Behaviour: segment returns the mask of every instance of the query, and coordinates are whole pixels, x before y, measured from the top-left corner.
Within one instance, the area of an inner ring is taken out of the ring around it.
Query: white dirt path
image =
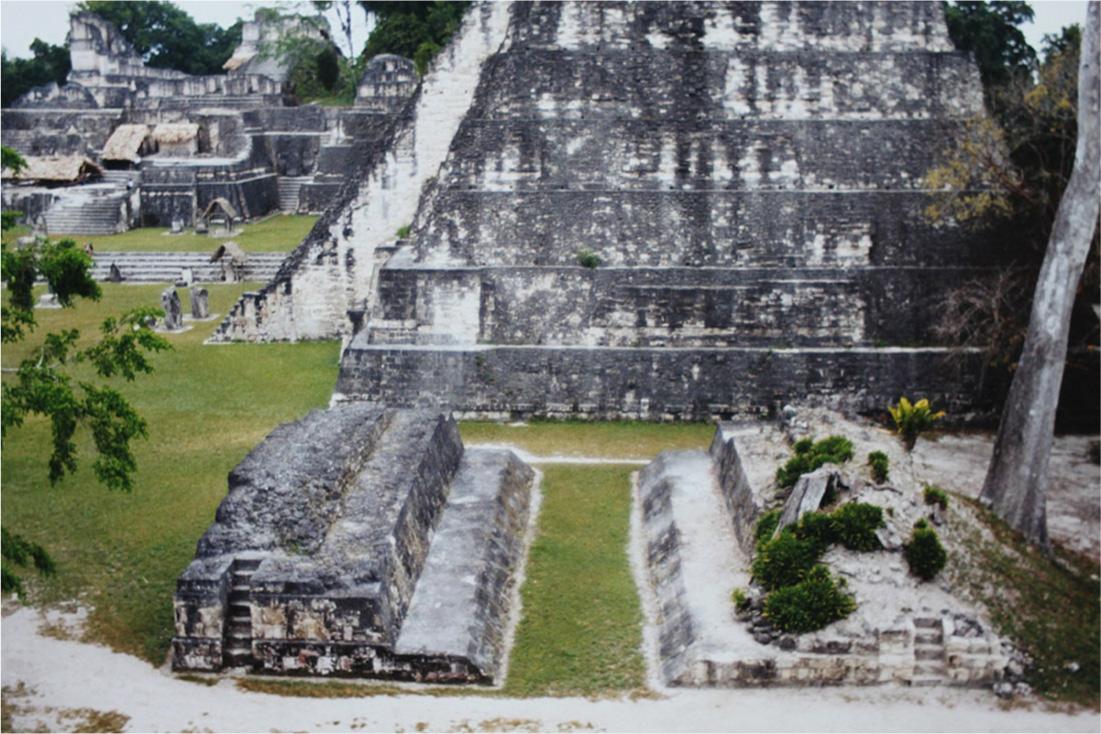
[[[1003,710],[991,693],[972,691],[891,688],[851,689],[690,690],[671,692],[659,700],[505,699],[478,697],[382,696],[348,699],[293,698],[239,691],[231,678],[211,687],[179,680],[133,657],[95,645],[45,637],[38,632],[41,619],[38,611],[22,608],[3,619],[2,678],[5,688],[23,683],[32,693],[15,701],[21,708],[88,709],[119,712],[129,717],[127,731],[394,731],[474,729],[650,731],[1098,731],[1100,720],[1095,713],[1066,714],[1039,710]],[[15,716],[16,729],[51,718],[32,714]]]

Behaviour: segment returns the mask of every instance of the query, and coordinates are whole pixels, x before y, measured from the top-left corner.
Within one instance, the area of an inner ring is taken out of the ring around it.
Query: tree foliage
[[[947,294],[936,333],[947,343],[986,349],[989,365],[999,371],[1015,369],[1027,328],[1032,288],[1062,194],[1071,175],[1077,131],[1077,81],[1081,28],[1075,24],[1045,39],[1041,58],[1024,50],[1019,24],[1033,15],[1025,3],[960,3],[946,6],[950,33],[958,48],[974,51],[983,76],[988,115],[969,120],[958,134],[950,136],[936,166],[927,172],[924,186],[933,192],[925,214],[933,222],[960,222],[976,228],[997,228],[1000,246],[1013,265],[995,278],[967,282]],[[1090,306],[1100,285],[1096,234],[1081,281],[1072,317],[1068,368],[1087,370],[1086,352],[1097,343],[1098,328]]]
[[[171,348],[167,341],[152,330],[150,323],[163,312],[154,308],[139,308],[104,320],[99,339],[90,346],[81,346],[79,331],[72,329],[47,334],[2,386],[2,410],[0,414],[0,437],[21,426],[29,416],[41,416],[50,422],[52,450],[48,462],[48,476],[52,484],[78,469],[76,432],[84,428],[91,434],[96,456],[92,465],[96,478],[111,490],[131,491],[137,467],[131,446],[134,439],[147,437],[147,425],[119,391],[110,386],[75,377],[71,370],[77,364],[88,364],[99,378],[120,377],[128,381],[153,370],[150,354]],[[102,292],[90,274],[92,259],[71,240],[56,242],[41,239],[33,244],[0,249],[0,274],[8,296],[0,312],[2,342],[9,343],[25,340],[36,327],[33,289],[37,279],[44,280],[62,307],[71,308],[79,298],[98,300]],[[2,556],[9,564],[24,565],[29,557],[41,572],[50,573],[54,567],[45,549],[5,529]],[[7,564],[3,569],[3,590],[21,592],[22,580]],[[18,164],[15,152],[4,148],[4,163]]]
[[[413,59],[419,73],[423,75],[434,57],[445,46],[452,35],[458,30],[463,14],[470,3],[439,0],[432,2],[389,2],[373,0],[359,0],[359,4],[369,16],[374,18],[375,24],[364,49],[364,55],[367,59],[380,54],[395,54]]]
[[[944,3],[946,22],[950,37],[959,50],[973,53],[979,68],[984,87],[988,89],[1017,78],[1030,76],[1036,60],[1036,53],[1028,44],[1019,26],[1032,20],[1034,13],[1028,3],[1018,0],[995,0],[987,3],[981,0]]]
[[[55,46],[37,38],[29,45],[34,57],[27,59],[8,59],[6,52],[0,53],[0,76],[4,80],[0,90],[0,103],[5,108],[10,106],[18,98],[34,87],[54,82],[60,85],[64,84],[71,68],[70,54],[67,46]]]
[[[215,24],[198,24],[187,12],[170,2],[159,0],[136,2],[115,2],[108,0],[87,0],[78,4],[77,10],[92,12],[113,23],[149,67],[173,69],[191,74],[202,75],[224,73],[222,68],[241,40],[241,20],[225,29]]]

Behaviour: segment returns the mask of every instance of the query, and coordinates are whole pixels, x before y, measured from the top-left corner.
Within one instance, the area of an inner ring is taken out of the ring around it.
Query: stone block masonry
[[[990,277],[1008,265],[992,234],[926,221],[923,176],[937,161],[944,140],[983,110],[981,85],[974,61],[953,49],[939,5],[920,2],[585,3],[539,2],[472,7],[446,58],[422,84],[415,115],[395,129],[389,158],[367,161],[356,193],[349,189],[326,223],[329,237],[313,237],[289,258],[274,282],[237,303],[214,339],[346,338],[337,393],[349,398],[447,407],[462,415],[582,415],[590,417],[701,418],[767,411],[786,401],[816,400],[837,407],[876,411],[902,394],[920,394],[959,414],[988,413],[997,398],[977,353],[949,365],[934,332],[945,293],[962,282]],[[448,136],[447,154],[406,158],[407,135],[423,146],[422,132]],[[398,242],[392,233],[407,223],[411,231]]]
[[[762,504],[774,465],[761,466],[760,444],[763,424],[720,424],[709,451],[665,451],[640,472],[635,499],[634,547],[638,549],[647,622],[655,627],[654,648],[659,675],[669,686],[732,687],[850,685],[880,684],[986,686],[1001,677],[1008,660],[996,635],[984,629],[965,605],[933,585],[910,580],[887,552],[861,555],[850,563],[874,567],[874,577],[898,579],[893,587],[853,580],[859,606],[852,618],[836,622],[815,633],[782,636],[775,644],[763,644],[745,622],[736,619],[731,590],[748,586],[754,523]],[[836,549],[826,563],[849,563]]]
[[[178,580],[173,663],[177,670],[214,670],[242,665],[258,672],[307,675],[349,675],[448,682],[490,682],[501,668],[512,587],[523,550],[533,472],[509,451],[464,450],[454,420],[435,412],[386,410],[369,404],[350,404],[312,413],[301,421],[278,428],[230,474],[230,492],[218,509],[215,522],[199,542],[195,560]]]

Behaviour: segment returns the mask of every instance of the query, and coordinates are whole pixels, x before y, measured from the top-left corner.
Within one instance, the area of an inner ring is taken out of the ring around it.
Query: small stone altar
[[[513,588],[524,550],[534,472],[508,450],[464,448],[452,417],[427,411],[395,410],[361,403],[340,405],[277,428],[229,474],[230,489],[211,526],[199,542],[196,557],[177,581],[173,669],[213,671],[241,666],[266,674],[337,675],[445,682],[491,683],[502,669]]]

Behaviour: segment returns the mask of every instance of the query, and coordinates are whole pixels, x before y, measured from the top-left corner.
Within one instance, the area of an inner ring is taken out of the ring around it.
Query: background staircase
[[[223,282],[222,264],[209,262],[210,254],[203,252],[192,253],[180,252],[96,252],[91,276],[96,280],[105,281],[109,279],[111,263],[117,265],[126,283],[173,283],[180,279],[182,269],[191,268],[194,282]],[[273,279],[287,253],[250,253],[243,270],[241,280],[267,282]]]
[[[277,182],[280,208],[283,212],[292,214],[298,212],[300,208],[300,191],[303,185],[308,183],[313,180],[312,176],[301,176],[297,177],[279,176]]]
[[[228,599],[228,613],[226,617],[225,636],[223,651],[223,664],[228,667],[251,667],[254,663],[251,644],[252,640],[251,609],[249,598],[251,577],[260,564],[260,560],[235,559],[231,571],[231,583]]]

